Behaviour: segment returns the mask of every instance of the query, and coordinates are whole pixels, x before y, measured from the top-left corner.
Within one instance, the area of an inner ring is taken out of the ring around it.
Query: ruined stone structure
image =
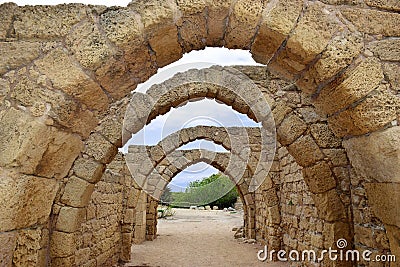
[[[75,5],[20,7],[13,4],[0,5],[0,102],[0,245],[0,266],[103,266],[130,259],[130,244],[143,240],[146,236],[148,198],[130,176],[122,155],[115,156],[132,134],[137,132],[153,119],[186,102],[201,97],[215,98],[262,124],[262,128],[271,133],[269,115],[271,109],[276,130],[278,151],[262,163],[271,161],[272,166],[263,184],[254,191],[255,215],[251,226],[257,239],[268,243],[271,248],[321,249],[333,246],[339,238],[346,238],[351,248],[368,249],[381,254],[392,253],[400,260],[400,134],[399,119],[400,3],[395,0],[318,1],[298,0],[175,1],[137,0],[125,8]],[[178,60],[183,54],[206,46],[220,46],[250,50],[254,59],[268,67],[213,68],[200,71],[192,70],[176,76],[162,85],[152,87],[144,94],[129,94],[138,84],[146,80],[161,67]],[[350,263],[324,261],[323,266],[342,266]],[[389,266],[376,262],[363,264],[370,266]],[[125,112],[136,115],[124,121]],[[250,78],[258,90],[248,82]]]

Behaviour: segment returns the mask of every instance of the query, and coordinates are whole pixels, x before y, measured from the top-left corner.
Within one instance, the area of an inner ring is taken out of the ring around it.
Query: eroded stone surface
[[[37,224],[43,224],[48,222],[51,209],[56,194],[58,189],[58,182],[54,179],[49,179],[12,173],[1,170],[0,191],[1,204],[0,231],[8,231],[16,229],[27,228]]]

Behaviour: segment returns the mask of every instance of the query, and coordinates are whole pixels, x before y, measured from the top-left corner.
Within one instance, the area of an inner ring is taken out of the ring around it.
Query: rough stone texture
[[[381,34],[385,36],[400,36],[400,30],[398,26],[398,22],[400,19],[400,14],[380,11],[370,9],[352,8],[344,8],[340,11],[344,16],[347,19],[355,25],[360,32],[371,34]]]
[[[90,199],[92,193],[94,188],[94,185],[87,182],[86,181],[74,176],[69,178],[62,196],[61,201],[63,203],[70,206],[80,208],[85,207]]]
[[[73,4],[69,5],[47,6],[30,6],[20,7],[15,10],[16,19],[13,24],[14,32],[15,30],[14,36],[21,38],[40,38],[45,39],[50,38],[57,38],[66,35],[74,24],[76,24],[87,16],[86,12],[90,9],[82,4]]]
[[[302,91],[308,94],[315,93],[320,84],[327,81],[332,78],[344,68],[349,65],[352,61],[360,52],[363,46],[360,37],[351,35],[346,32],[342,35],[334,37],[331,43],[329,43],[327,47],[318,60],[301,78],[297,83],[297,84]]]
[[[37,42],[31,42],[22,41],[18,42],[0,42],[0,75],[2,75],[8,71],[14,69],[18,68],[31,62],[31,61],[39,56],[41,45],[41,43]]]
[[[369,58],[357,66],[354,70],[346,72],[339,80],[335,81],[330,85],[322,89],[314,102],[315,106],[324,113],[329,115],[342,109],[347,107],[368,94],[373,90],[379,86],[384,76],[380,62],[377,59]],[[331,100],[335,98],[335,102]]]
[[[229,24],[226,31],[225,40],[226,46],[233,49],[240,48],[248,49],[255,33],[256,28],[259,22],[263,9],[263,2],[265,1],[259,0],[254,1],[238,0],[235,4],[231,13],[229,17]]]
[[[300,138],[293,143],[288,147],[288,149],[290,153],[296,160],[299,165],[305,167],[309,166],[324,158],[324,156],[320,150],[319,146],[316,143],[311,136],[307,135]]]
[[[80,63],[84,67],[89,69],[94,70],[101,66],[101,64],[113,54],[112,48],[108,46],[106,38],[102,36],[96,25],[91,21],[84,21],[70,32],[66,40],[66,44],[70,47],[74,56]]]
[[[393,63],[385,63],[383,66],[384,71],[385,75],[390,83],[392,87],[392,90],[394,90],[394,94],[400,95],[400,76],[397,74],[400,73],[400,65]]]
[[[0,207],[1,212],[0,231],[8,231],[16,229],[20,229],[42,224],[48,222],[51,209],[58,187],[57,180],[41,178],[13,173],[8,172],[1,170],[0,188],[1,208]]]
[[[292,78],[299,73],[319,54],[323,51],[333,37],[334,33],[340,29],[339,24],[332,11],[329,10],[327,6],[317,2],[313,3],[309,3],[304,15],[298,23],[293,33],[288,40],[285,49],[280,52],[274,61],[271,62],[270,69],[281,74],[284,78]]]
[[[380,132],[372,133],[371,135],[348,139],[349,140],[344,141],[343,145],[346,149],[349,158],[352,164],[357,171],[359,175],[369,179],[370,181],[383,182],[400,182],[400,135],[400,127],[393,127]]]
[[[226,25],[231,6],[233,1],[231,0],[223,0],[218,2],[211,0],[205,0],[206,4],[209,8],[208,14],[208,18],[207,22],[208,26],[207,45],[210,46],[220,46],[224,44],[224,37],[226,29]]]
[[[51,80],[54,87],[61,90],[77,99],[90,108],[98,110],[103,110],[108,107],[108,98],[99,85],[94,81],[81,69],[77,67],[66,52],[63,49],[59,48],[52,51],[43,58],[34,62],[40,72],[46,75]]]
[[[394,183],[390,184],[384,183],[367,183],[365,186],[369,202],[373,212],[384,224],[400,227],[400,210],[397,208],[400,203],[400,198],[396,197],[400,192],[400,184],[396,184]],[[387,212],[388,210],[393,212]]]
[[[294,142],[298,137],[302,135],[307,128],[307,126],[305,122],[297,116],[296,116],[292,114],[285,118],[282,123],[278,128],[277,133],[279,142],[284,145],[288,145]]]
[[[371,42],[367,47],[373,54],[382,60],[395,61],[400,61],[400,39],[386,39],[379,41]]]
[[[355,106],[329,118],[328,120],[331,127],[336,136],[342,137],[345,136],[356,136],[376,131],[384,127],[384,126],[397,119],[400,105],[400,99],[389,92],[384,86],[380,86],[380,87],[367,96],[363,101]]]
[[[14,250],[15,250],[16,246],[17,233],[15,232],[7,232],[3,233],[0,233],[0,242],[2,245],[0,249],[0,264],[3,266],[12,266],[12,262]]]
[[[303,168],[304,179],[309,186],[310,193],[316,193],[316,194],[325,192],[336,187],[336,182],[333,176],[329,166],[326,162],[322,161],[311,167]]]
[[[259,63],[267,64],[289,34],[295,25],[297,19],[303,7],[303,1],[299,0],[294,1],[278,1],[268,3],[274,6],[267,6],[263,12],[260,27],[251,49],[252,56]]]
[[[384,9],[396,11],[400,11],[400,4],[398,1],[394,0],[366,0],[366,4],[369,6]]]

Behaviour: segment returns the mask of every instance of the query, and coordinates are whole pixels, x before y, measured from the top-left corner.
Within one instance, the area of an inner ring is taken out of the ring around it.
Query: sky
[[[163,116],[159,116],[132,138],[127,145],[131,144],[139,144],[154,145],[168,135],[180,129],[200,125],[206,125],[226,127],[235,126],[240,126],[255,127],[260,126],[246,116],[235,111],[224,104],[219,104],[215,101],[209,99],[196,102],[191,102],[182,107],[174,108],[168,113]],[[191,68],[204,68],[213,65],[229,66],[230,65],[259,65],[252,59],[249,51],[237,50],[231,50],[224,48],[207,48],[200,51],[193,51],[185,55],[178,61],[158,70],[158,73],[152,77],[146,82],[138,86],[136,91],[145,92],[152,84],[161,82],[173,76],[175,73],[184,71]],[[174,191],[184,191],[189,182],[207,177],[219,171],[214,168],[204,163],[198,163],[184,170],[173,179],[169,186]],[[53,5],[65,3],[79,3],[110,6],[126,6],[132,0],[20,0],[6,1],[0,0],[0,4],[7,2],[13,2],[19,5]],[[196,141],[179,148],[182,149],[194,149],[199,148],[222,152],[226,152],[224,148],[209,141]],[[125,146],[121,151],[126,151],[128,146]]]

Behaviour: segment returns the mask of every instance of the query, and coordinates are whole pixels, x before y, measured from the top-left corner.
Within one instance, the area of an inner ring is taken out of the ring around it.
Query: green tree
[[[238,196],[238,193],[236,188],[232,181],[227,177],[219,173],[220,174],[214,174],[208,177],[198,180],[191,182],[185,192],[174,198],[174,205],[177,206],[182,205],[180,206],[198,205],[196,206],[205,205],[218,206],[219,208],[223,208],[233,206]]]

